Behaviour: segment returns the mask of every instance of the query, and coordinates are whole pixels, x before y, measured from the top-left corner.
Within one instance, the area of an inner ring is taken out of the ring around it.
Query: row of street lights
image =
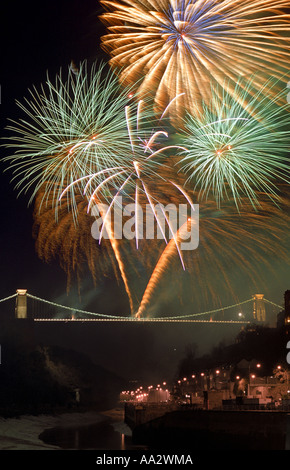
[[[164,391],[170,393],[169,392],[167,388],[164,390],[164,387],[168,384],[164,381],[162,384],[158,384],[154,387],[153,385],[148,386],[147,388],[142,386],[139,387],[135,390],[126,390],[121,392],[121,395],[122,399],[129,401],[142,401],[147,400],[149,394],[155,391],[160,392]]]
[[[190,378],[193,379],[198,379],[200,377],[206,378],[207,377],[206,373],[202,372],[198,374],[192,374]],[[188,381],[191,380],[186,377],[183,377],[183,379],[176,380],[179,385],[186,382],[190,382]],[[219,376],[220,372],[221,371],[217,369],[215,372],[216,376]]]

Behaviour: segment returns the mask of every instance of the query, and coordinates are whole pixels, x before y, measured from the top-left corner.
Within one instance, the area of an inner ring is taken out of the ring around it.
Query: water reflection
[[[63,449],[112,450],[126,450],[134,448],[131,436],[117,431],[109,420],[92,425],[75,427],[58,427],[46,430],[38,437],[47,444],[57,446]]]

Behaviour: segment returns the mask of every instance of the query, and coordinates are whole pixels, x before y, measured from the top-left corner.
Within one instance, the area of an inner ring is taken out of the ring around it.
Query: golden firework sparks
[[[219,0],[158,0],[124,0],[117,2],[102,0],[102,4],[107,11],[100,18],[108,28],[108,33],[102,37],[102,46],[111,56],[110,64],[114,69],[121,70],[120,79],[131,84],[138,82],[139,93],[153,96],[157,109],[163,109],[170,100],[178,96],[170,110],[171,121],[177,122],[184,109],[190,110],[204,102],[208,103],[211,98],[210,82],[217,83],[223,90],[227,78],[228,92],[234,93],[237,79],[242,77],[246,80],[253,74],[257,74],[253,84],[254,90],[259,90],[265,78],[270,76],[279,78],[288,73],[288,67],[290,46],[289,29],[290,15],[282,10],[289,6],[288,0],[241,0],[237,1]]]

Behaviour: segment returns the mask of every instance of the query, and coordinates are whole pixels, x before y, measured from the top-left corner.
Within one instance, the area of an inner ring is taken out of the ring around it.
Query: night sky
[[[99,37],[106,31],[97,18],[101,11],[95,0],[52,0],[48,2],[5,2],[5,7],[1,4],[1,98],[0,113],[1,135],[5,135],[4,129],[8,118],[17,119],[19,111],[14,101],[28,95],[27,88],[44,83],[47,71],[52,78],[62,67],[66,68],[72,59],[77,63],[82,60],[94,61],[107,58],[100,48]],[[121,324],[73,325],[50,325],[37,326],[37,333],[39,339],[83,351],[91,355],[100,364],[130,378],[162,380],[173,374],[187,344],[197,343],[201,353],[212,348],[223,339],[230,340],[240,329],[232,326],[162,325],[141,326]],[[1,163],[1,252],[0,265],[1,273],[0,298],[13,294],[17,288],[25,288],[34,295],[69,305],[77,304],[93,311],[121,313],[128,308],[125,293],[117,289],[115,281],[108,280],[95,289],[89,278],[84,280],[84,287],[88,301],[80,304],[75,287],[66,295],[66,276],[56,262],[48,266],[39,260],[36,254],[32,235],[33,207],[27,207],[28,197],[18,197],[10,183],[11,173],[2,171],[7,167]],[[272,261],[278,276],[275,280],[269,276],[268,290],[264,293],[267,298],[281,304],[285,290],[290,288],[289,266]],[[252,293],[250,285],[241,283],[240,300],[248,299]],[[5,156],[6,150],[1,148],[1,158]],[[209,302],[208,309],[212,308]]]
[[[22,101],[24,96],[28,96],[28,89],[35,85],[45,82],[47,71],[52,78],[57,74],[62,66],[66,70],[71,60],[79,61],[84,59],[95,60],[101,53],[98,46],[98,37],[100,25],[97,20],[96,2],[92,1],[54,1],[47,3],[42,3],[36,6],[34,2],[6,2],[4,13],[1,8],[1,19],[4,27],[1,31],[1,57],[2,61],[1,70],[1,131],[6,126],[7,118],[16,119],[19,115],[19,110],[15,104],[16,99]],[[48,291],[44,281],[53,274],[59,282],[56,282],[56,291],[51,291],[46,295],[56,295],[57,291],[62,292],[63,285],[66,281],[63,272],[55,266],[52,270],[40,263],[35,253],[33,240],[31,234],[33,221],[32,217],[33,207],[27,207],[28,197],[17,198],[17,194],[10,183],[11,173],[6,173],[1,176],[2,226],[2,247],[6,247],[1,252],[1,265],[5,267],[5,284],[1,285],[1,297],[24,284],[29,291],[38,292],[43,295]],[[1,156],[5,155],[5,150],[1,149]],[[6,167],[2,164],[2,172]]]

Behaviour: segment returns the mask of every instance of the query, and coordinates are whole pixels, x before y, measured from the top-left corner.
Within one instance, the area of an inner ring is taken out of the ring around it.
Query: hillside
[[[120,392],[126,385],[124,380],[99,365],[84,354],[71,350],[43,345],[34,344],[30,337],[30,329],[28,324],[22,324],[20,335],[15,322],[1,323],[0,328],[1,360],[0,371],[0,416],[16,416],[22,414],[31,414],[52,413],[60,411],[93,409],[100,411],[116,406]]]

